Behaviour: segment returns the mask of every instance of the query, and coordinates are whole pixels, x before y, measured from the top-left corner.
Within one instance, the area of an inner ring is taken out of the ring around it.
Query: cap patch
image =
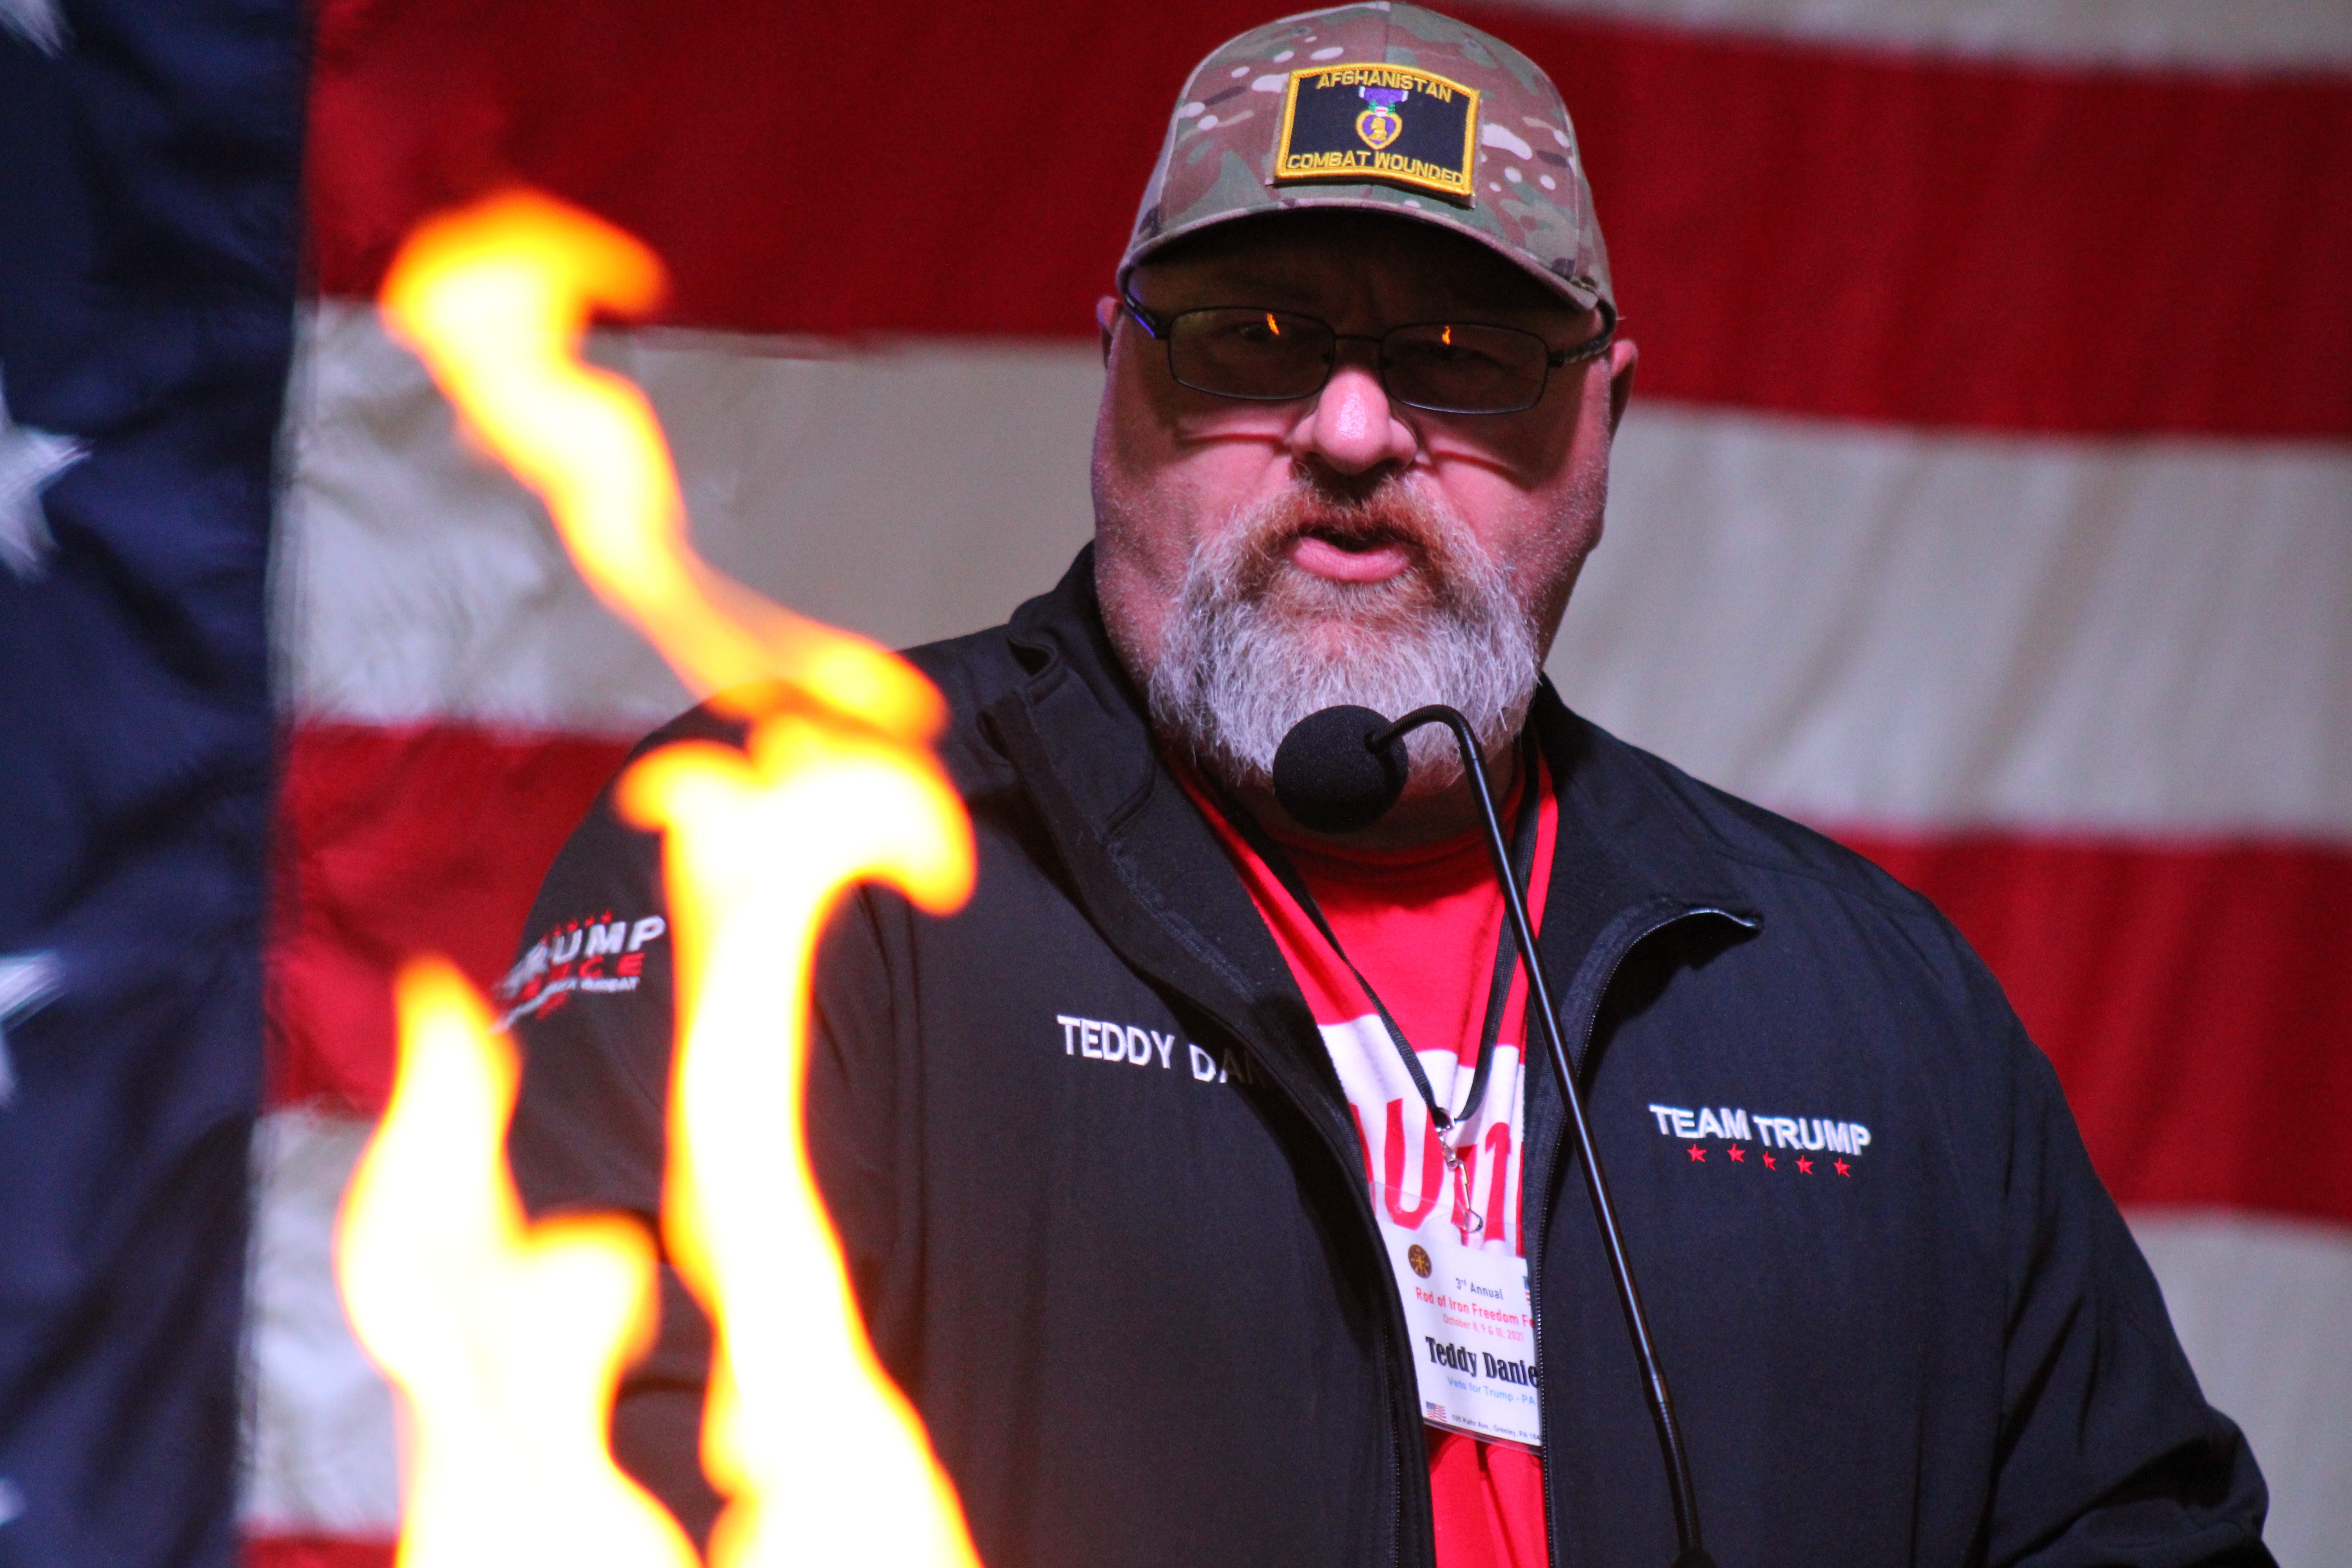
[[[1291,72],[1276,155],[1275,183],[1318,180],[1372,181],[1431,191],[1460,202],[1471,199],[1478,91],[1425,71],[1391,65],[1341,65]]]

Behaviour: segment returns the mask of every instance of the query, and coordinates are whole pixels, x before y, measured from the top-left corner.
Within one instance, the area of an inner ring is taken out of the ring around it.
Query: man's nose
[[[1299,456],[1313,456],[1336,472],[1359,475],[1388,463],[1410,465],[1417,451],[1417,437],[1399,417],[1366,351],[1349,354],[1343,346],[1340,360],[1318,398],[1295,431],[1294,447]]]

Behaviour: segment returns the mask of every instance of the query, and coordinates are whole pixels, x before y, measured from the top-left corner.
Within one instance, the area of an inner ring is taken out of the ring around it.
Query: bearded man
[[[1107,374],[1094,459],[1097,538],[1057,587],[991,631],[912,652],[953,710],[940,752],[973,817],[980,876],[965,910],[936,919],[877,889],[846,900],[819,953],[807,1131],[875,1346],[927,1424],[986,1561],[1012,1566],[1660,1563],[1674,1552],[1673,1506],[1599,1232],[1564,1146],[1562,1087],[1529,1043],[1528,992],[1450,738],[1419,731],[1399,805],[1361,833],[1316,835],[1272,794],[1273,757],[1294,723],[1329,705],[1459,708],[1483,749],[1663,1364],[1672,1369],[1709,1544],[1722,1563],[2262,1563],[2263,1482],[2234,1426],[2203,1403],[2133,1242],[2088,1164],[2053,1077],[1967,946],[1926,903],[1820,837],[1713,791],[1571,715],[1538,677],[1581,564],[1600,540],[1610,443],[1634,376],[1570,122],[1550,82],[1500,40],[1403,4],[1289,17],[1229,42],[1187,84],[1099,324]],[[656,844],[602,805],[551,872],[507,999],[528,1065],[509,1148],[530,1205],[657,1212],[672,1016]],[[698,1533],[717,1505],[696,1464],[708,1329],[672,1280],[658,1347],[629,1377],[615,1416],[615,1450]],[[624,930],[634,988],[578,985],[581,929]],[[703,711],[646,742],[726,731]]]

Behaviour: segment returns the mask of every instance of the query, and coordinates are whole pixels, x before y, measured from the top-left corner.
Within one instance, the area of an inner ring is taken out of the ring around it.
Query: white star
[[[0,26],[18,34],[41,51],[53,57],[61,53],[67,41],[67,26],[55,0],[0,0]]]
[[[5,1107],[15,1099],[16,1084],[13,1065],[7,1050],[5,1027],[21,1016],[29,1016],[51,999],[61,987],[62,967],[53,953],[42,952],[0,957],[0,1107]]]
[[[13,425],[6,405],[4,383],[0,383],[0,559],[18,579],[29,580],[40,574],[43,558],[54,546],[39,498],[41,491],[66,469],[87,455],[87,447],[70,437]],[[0,0],[1,7],[16,0]]]

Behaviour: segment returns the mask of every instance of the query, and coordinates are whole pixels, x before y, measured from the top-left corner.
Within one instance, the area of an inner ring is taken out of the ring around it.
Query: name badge
[[[1423,1415],[1431,1424],[1479,1437],[1537,1448],[1541,1445],[1540,1405],[1535,1377],[1531,1302],[1526,1261],[1506,1251],[1461,1246],[1443,1221],[1426,1230],[1407,1232],[1383,1220],[1381,1225],[1413,1349]]]
[[[1433,1426],[1530,1449],[1543,1447],[1543,1412],[1536,1394],[1536,1325],[1527,1287],[1527,1260],[1383,1224],[1380,1226],[1397,1274],[1397,1296],[1404,1304],[1404,1326],[1413,1337],[1413,1368],[1421,1384],[1421,1417]]]

